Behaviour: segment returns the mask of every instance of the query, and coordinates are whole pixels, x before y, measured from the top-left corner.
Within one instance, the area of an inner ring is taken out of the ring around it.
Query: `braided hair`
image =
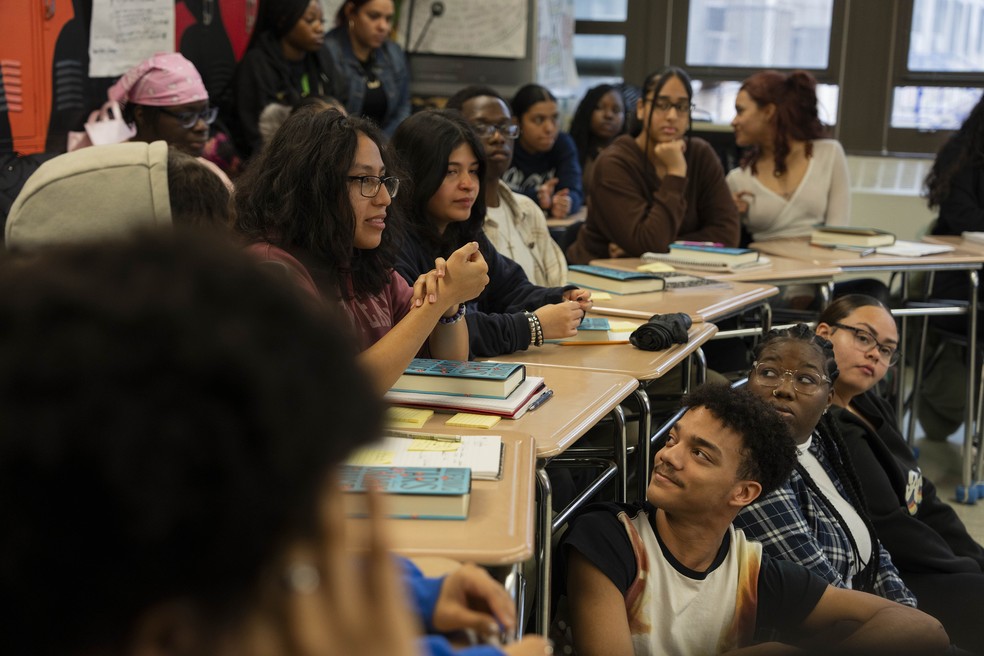
[[[847,500],[857,512],[868,532],[872,547],[869,561],[865,566],[853,533],[845,528],[845,533],[850,541],[852,553],[859,569],[858,575],[852,580],[852,588],[873,593],[878,570],[880,543],[870,517],[860,481],[852,462],[846,444],[835,420],[826,412],[822,415],[814,432],[814,440],[826,456],[845,492]],[[815,347],[824,358],[825,372],[833,385],[839,374],[832,344],[829,340],[817,335],[808,325],[801,323],[787,329],[774,329],[756,346],[754,353],[757,360],[766,347],[780,340],[799,341]],[[820,499],[842,527],[848,526],[840,514],[800,462],[796,462],[795,469],[815,496]]]

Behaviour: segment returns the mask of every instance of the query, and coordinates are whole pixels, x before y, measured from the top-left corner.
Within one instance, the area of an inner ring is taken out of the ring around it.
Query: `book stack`
[[[894,234],[883,230],[871,228],[840,226],[820,226],[811,233],[810,243],[819,246],[846,248],[871,248],[883,246],[889,246],[895,243],[896,239]]]
[[[666,287],[663,278],[651,274],[592,265],[571,265],[568,269],[568,282],[587,289],[598,290],[618,294],[630,294],[657,291],[661,291]]]
[[[388,517],[410,519],[435,519],[462,520],[467,518],[470,500],[471,484],[471,469],[464,467],[374,467],[345,465],[340,468],[340,482],[346,514],[351,517],[367,517],[368,511],[366,492],[371,485],[383,494],[383,510]]]
[[[670,245],[668,253],[658,253],[648,252],[643,254],[642,259],[653,262],[662,262],[686,268],[710,271],[727,272],[767,266],[771,264],[756,251],[750,249],[705,245],[688,242],[675,242]]]
[[[385,394],[385,399],[394,405],[429,408],[433,410],[496,415],[517,420],[525,413],[531,400],[543,386],[543,379],[539,377],[526,377],[525,365],[513,363],[477,362],[424,359],[414,359],[394,386]]]

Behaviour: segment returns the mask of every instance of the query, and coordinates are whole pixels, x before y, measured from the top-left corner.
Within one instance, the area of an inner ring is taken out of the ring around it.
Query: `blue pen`
[[[554,392],[552,389],[547,389],[543,392],[528,406],[527,411],[531,411],[535,410],[541,406],[549,400],[553,396]]]

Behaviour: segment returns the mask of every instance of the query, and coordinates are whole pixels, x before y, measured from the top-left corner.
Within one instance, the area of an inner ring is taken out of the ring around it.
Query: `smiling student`
[[[575,335],[579,323],[592,304],[589,292],[572,286],[542,287],[531,283],[519,265],[497,251],[482,231],[485,212],[486,161],[483,146],[471,126],[455,110],[427,110],[413,115],[401,124],[390,143],[393,153],[409,170],[413,185],[412,193],[400,197],[400,205],[409,219],[410,235],[400,251],[396,268],[408,282],[415,280],[433,266],[434,259],[475,241],[488,264],[489,283],[485,290],[466,304],[471,356],[492,357],[542,345],[544,340]]]
[[[707,142],[689,136],[693,93],[689,76],[682,69],[671,67],[648,75],[643,86],[643,97],[636,105],[636,115],[643,126],[638,136],[621,135],[597,157],[592,179],[588,216],[575,242],[567,248],[567,259],[570,264],[586,264],[592,259],[614,257],[637,257],[647,251],[666,252],[674,240],[712,241],[735,247],[739,240],[738,212],[727,186],[719,159]]]

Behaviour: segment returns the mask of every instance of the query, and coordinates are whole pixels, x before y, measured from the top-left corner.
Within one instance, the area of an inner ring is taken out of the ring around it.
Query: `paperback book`
[[[568,282],[589,289],[600,290],[617,294],[628,294],[661,291],[666,287],[663,279],[652,274],[592,265],[571,265],[568,270]]]
[[[505,399],[527,378],[524,364],[414,358],[403,374],[391,388],[396,391]]]
[[[410,519],[435,519],[462,520],[467,518],[471,491],[471,471],[467,468],[373,467],[342,465],[340,475],[340,481],[346,514],[351,517],[366,517],[368,509],[366,494],[371,485],[375,487],[383,494],[383,509],[388,517]]]
[[[895,243],[895,235],[883,230],[872,228],[841,226],[822,226],[811,232],[810,243],[819,246],[832,246],[869,247],[889,246]]]
[[[689,260],[696,263],[706,263],[733,266],[757,262],[760,254],[754,250],[743,248],[720,247],[673,242],[669,248],[669,254],[677,258]]]

